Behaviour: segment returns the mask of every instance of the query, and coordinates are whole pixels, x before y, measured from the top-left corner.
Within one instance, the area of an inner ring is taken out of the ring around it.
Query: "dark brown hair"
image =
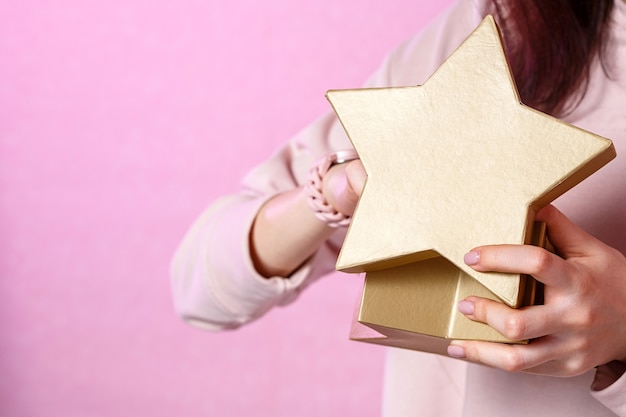
[[[605,56],[608,40],[609,17],[613,6],[613,0],[492,0],[493,12],[502,31],[513,73],[523,102],[530,106],[554,115],[564,115],[573,109],[584,96],[587,87],[591,64],[595,58],[600,58],[606,73]]]

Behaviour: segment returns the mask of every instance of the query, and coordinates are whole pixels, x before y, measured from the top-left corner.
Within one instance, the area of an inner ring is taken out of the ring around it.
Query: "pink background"
[[[0,404],[0,415],[13,417],[132,416],[376,416],[379,412],[384,349],[347,340],[350,317],[360,284],[357,278],[334,275],[314,286],[290,307],[273,311],[262,320],[236,332],[212,334],[187,327],[173,313],[169,289],[168,264],[174,248],[195,216],[218,195],[234,191],[241,176],[307,123],[330,108],[323,95],[327,89],[359,87],[390,48],[416,31],[452,0],[435,3],[427,0],[320,0],[316,2],[195,0],[94,0],[0,1],[0,8]]]

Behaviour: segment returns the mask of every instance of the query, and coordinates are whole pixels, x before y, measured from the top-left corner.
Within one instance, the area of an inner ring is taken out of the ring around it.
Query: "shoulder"
[[[394,86],[417,85],[423,84],[428,78],[456,49],[478,25],[486,13],[488,0],[457,0],[425,28],[403,43],[388,55],[384,67],[386,74],[385,84]]]

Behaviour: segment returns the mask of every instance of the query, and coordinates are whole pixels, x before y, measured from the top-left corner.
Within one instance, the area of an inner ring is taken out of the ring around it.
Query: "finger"
[[[527,345],[519,344],[513,345],[476,341],[453,341],[448,348],[449,356],[489,366],[511,372],[521,372],[554,376],[569,377],[580,375],[588,371],[589,367],[579,366],[580,362],[576,360],[558,360],[554,352],[563,351],[559,347],[555,347],[553,338],[545,337],[533,341]]]
[[[538,341],[527,345],[513,345],[497,343],[477,341],[453,341],[448,348],[448,352],[449,356],[457,358],[465,359],[471,362],[485,365],[511,372],[518,372],[523,371],[537,373],[542,373],[541,366],[545,368],[547,363],[551,360],[550,351],[545,348],[546,343],[542,341]]]
[[[513,341],[528,340],[537,338],[560,331],[560,326],[556,326],[555,321],[546,319],[550,316],[551,307],[547,306],[537,306],[525,307],[518,309],[511,308],[502,303],[479,297],[469,297],[459,303],[458,307],[460,312],[470,319],[474,321],[485,323],[507,338]]]
[[[547,285],[558,286],[568,286],[572,266],[567,263],[559,256],[539,247],[528,245],[489,245],[476,248],[465,255],[465,263],[480,272],[495,272],[525,274],[530,275]]]

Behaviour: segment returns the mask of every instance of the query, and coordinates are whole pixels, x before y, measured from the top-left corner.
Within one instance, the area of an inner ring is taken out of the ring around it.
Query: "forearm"
[[[316,218],[307,203],[303,187],[299,187],[278,195],[269,200],[260,210],[256,217],[250,233],[250,248],[253,261],[258,272],[266,277],[279,276],[287,277],[314,253],[325,240],[332,235],[335,230]]]

